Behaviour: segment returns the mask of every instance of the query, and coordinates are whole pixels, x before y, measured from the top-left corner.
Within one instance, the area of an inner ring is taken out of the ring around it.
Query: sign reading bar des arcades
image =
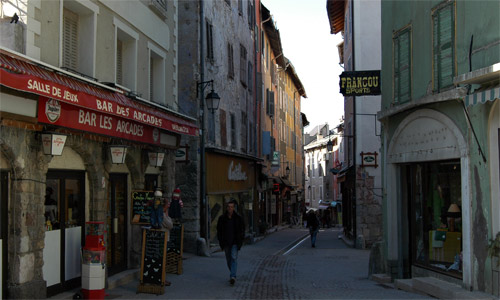
[[[352,96],[375,95],[381,95],[380,80],[380,70],[373,70],[371,71],[349,71],[343,72],[340,76],[340,92],[345,96]]]

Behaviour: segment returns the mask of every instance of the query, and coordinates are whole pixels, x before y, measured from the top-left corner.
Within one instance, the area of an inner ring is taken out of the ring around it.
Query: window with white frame
[[[96,17],[99,10],[98,6],[89,1],[82,2],[72,1],[63,1],[63,14],[61,20],[61,26],[62,30],[61,37],[61,59],[60,64],[62,68],[87,76],[93,77],[95,72],[94,68],[95,64],[96,27]]]
[[[156,103],[164,105],[166,104],[165,93],[165,63],[166,53],[153,44],[148,41],[149,57],[149,100]]]
[[[116,59],[115,82],[120,85],[125,87],[136,92],[137,57],[137,41],[139,37],[138,33],[133,30],[128,26],[116,18],[114,18],[113,23],[116,28],[115,35],[116,33]]]

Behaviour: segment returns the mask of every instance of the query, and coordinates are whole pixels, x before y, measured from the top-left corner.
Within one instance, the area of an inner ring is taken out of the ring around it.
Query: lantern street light
[[[149,163],[150,165],[154,167],[158,167],[162,166],[165,154],[164,152],[156,151],[150,151],[149,153],[148,151]]]
[[[63,151],[67,136],[66,134],[62,134],[53,132],[43,132],[41,135],[42,139],[42,143],[44,154],[48,155],[57,156],[61,156]]]
[[[121,164],[125,163],[125,162],[127,151],[128,146],[124,145],[111,145],[109,146],[111,159],[113,164]]]
[[[208,203],[206,200],[206,174],[205,151],[205,121],[204,117],[205,107],[205,100],[207,105],[208,111],[209,109],[213,115],[218,108],[220,101],[219,95],[214,91],[213,84],[213,80],[197,82],[197,97],[200,97],[200,120],[201,124],[200,149],[200,189],[201,205],[203,212],[203,216],[202,220],[205,233],[204,233],[206,240],[207,246],[209,243],[209,232],[210,228],[209,221],[209,210]],[[205,88],[209,85],[211,86],[211,91],[205,98],[203,97]]]

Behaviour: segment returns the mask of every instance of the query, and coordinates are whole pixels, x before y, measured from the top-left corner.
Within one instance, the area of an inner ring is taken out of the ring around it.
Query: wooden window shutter
[[[394,41],[394,103],[403,103],[409,101],[411,97],[411,39],[410,35],[411,31],[409,29],[405,30],[396,37]]]
[[[121,40],[117,40],[117,46],[116,69],[116,82],[121,85],[123,84],[123,44]]]
[[[206,32],[207,38],[207,58],[211,60],[213,60],[214,56],[213,43],[213,25],[211,24],[207,21],[206,24],[206,28],[207,34]]]
[[[433,83],[434,91],[439,92],[444,88],[448,87],[453,85],[453,77],[455,72],[454,59],[454,15],[453,11],[454,5],[450,3],[434,12],[433,19],[433,68],[434,72],[433,77]]]
[[[236,148],[237,141],[236,140],[236,124],[235,117],[234,113],[230,113],[230,120],[231,138],[231,146],[232,148]]]
[[[253,67],[251,62],[249,60],[248,62],[248,89],[250,93],[252,92],[253,88]]]
[[[274,93],[273,91],[269,91],[270,104],[272,104],[269,107],[269,114],[272,116],[274,116]]]
[[[266,114],[269,115],[270,115],[270,93],[269,89],[266,89]]]
[[[225,110],[221,109],[219,109],[220,125],[221,147],[225,147],[227,146],[227,131],[226,118],[226,114]]]
[[[68,9],[64,9],[63,14],[63,66],[74,70],[78,70],[78,24],[79,22],[78,15]]]
[[[234,64],[233,53],[233,49],[232,45],[228,43],[228,77],[230,78],[234,78]]]

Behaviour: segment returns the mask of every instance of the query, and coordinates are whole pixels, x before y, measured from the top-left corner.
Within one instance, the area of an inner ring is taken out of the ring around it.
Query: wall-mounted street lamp
[[[213,113],[218,109],[220,101],[220,98],[218,94],[214,91],[213,86],[213,80],[202,82],[197,82],[197,87],[201,87],[201,95],[206,88],[210,83],[211,87],[211,91],[205,98],[207,106],[207,109],[211,111]],[[203,107],[203,102],[202,105]]]
[[[43,149],[45,155],[59,156],[62,155],[62,151],[63,151],[67,136],[66,134],[62,134],[54,132],[43,132],[41,135],[42,139],[42,143]]]
[[[203,229],[207,245],[209,245],[209,232],[210,228],[209,219],[210,221],[209,212],[209,205],[207,200],[206,202],[206,174],[205,151],[205,122],[204,118],[205,106],[205,100],[207,105],[208,111],[209,109],[213,115],[218,108],[220,102],[220,98],[213,88],[213,80],[207,81],[197,82],[197,97],[200,97],[200,120],[201,124],[200,149],[200,198],[201,206],[203,209],[202,219]],[[205,89],[209,84],[211,87],[211,92],[205,97],[203,97]]]
[[[290,169],[288,165],[285,170],[286,174],[287,178],[288,177],[290,173]]]
[[[327,151],[330,152],[333,150],[333,142],[330,140],[329,140],[326,146],[327,147]]]
[[[149,163],[150,165],[154,167],[158,167],[162,166],[165,154],[164,152],[156,151],[150,151],[149,153],[148,151]]]
[[[125,163],[125,162],[127,151],[128,146],[124,145],[111,145],[109,146],[110,152],[111,160],[113,164],[121,164]]]

